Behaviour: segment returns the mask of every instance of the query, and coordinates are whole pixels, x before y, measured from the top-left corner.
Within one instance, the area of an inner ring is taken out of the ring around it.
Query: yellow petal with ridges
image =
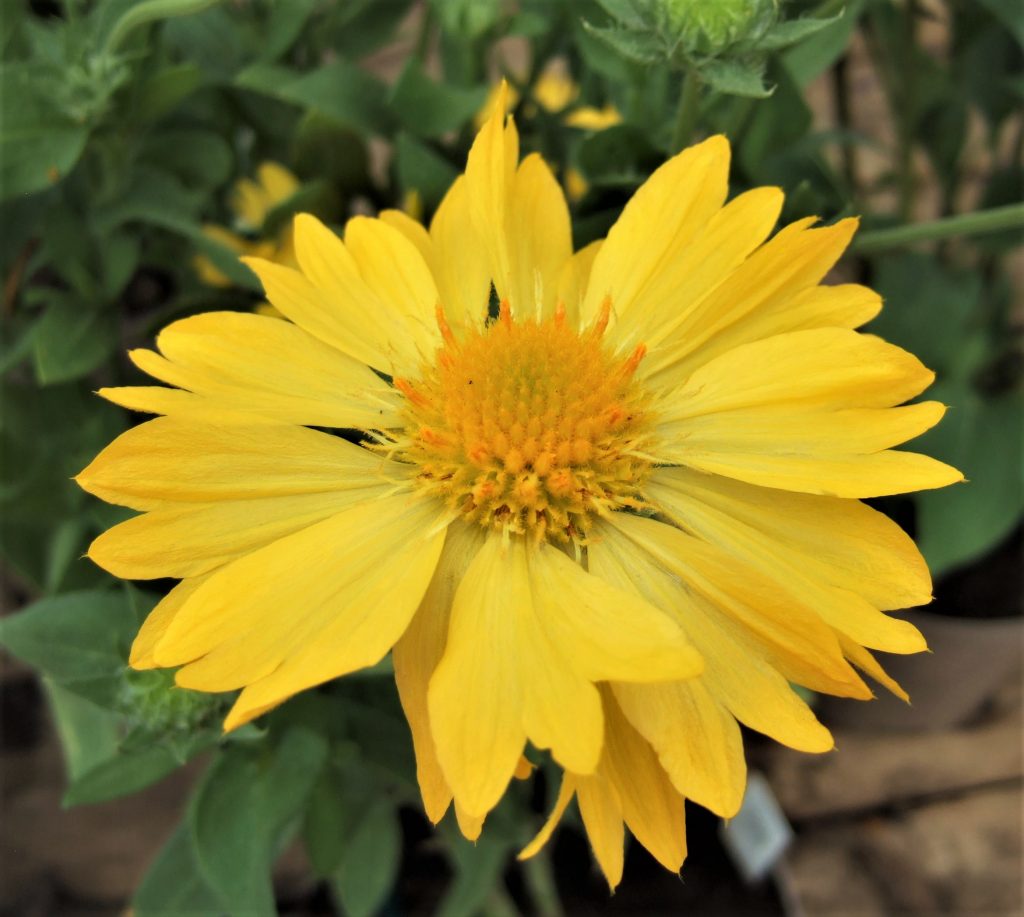
[[[691,354],[697,354],[704,343],[732,326],[745,323],[749,317],[782,308],[806,290],[818,284],[848,245],[857,227],[857,219],[847,219],[828,227],[810,228],[816,220],[809,218],[786,226],[739,265],[697,305],[687,310],[685,320],[674,328],[673,346],[663,348],[644,370],[649,374],[683,361]],[[687,377],[676,370],[670,378],[672,384],[679,384]]]
[[[514,773],[527,738],[522,720],[524,665],[530,661],[524,655],[516,619],[532,610],[527,562],[523,551],[510,551],[507,557],[502,556],[500,537],[490,537],[476,555],[456,591],[445,652],[429,683],[428,708],[437,755],[447,782],[460,806],[473,816],[483,816],[497,803]]]
[[[381,429],[398,423],[395,392],[365,365],[327,345],[290,322],[259,315],[229,312],[214,312],[193,316],[170,324],[158,335],[157,344],[165,360],[147,351],[132,351],[133,362],[160,380],[207,397],[225,407],[284,422],[342,428]]]
[[[430,235],[435,254],[434,272],[442,303],[449,320],[455,329],[462,327],[474,329],[481,327],[487,315],[491,278],[491,271],[484,247],[470,213],[470,203],[466,177],[459,176],[442,200],[430,224]]]
[[[453,796],[439,764],[430,727],[427,700],[428,683],[443,654],[447,638],[451,609],[456,590],[472,560],[484,542],[483,527],[454,522],[448,529],[445,545],[433,577],[413,620],[393,649],[395,676],[401,702],[412,733],[417,766],[417,777],[427,816],[436,824],[443,816]]]
[[[157,603],[145,620],[132,645],[129,658],[129,665],[136,670],[152,669],[157,667],[153,654],[154,647],[163,636],[174,617],[187,600],[206,580],[208,576],[196,576],[182,581]]]
[[[611,526],[603,528],[601,539],[590,545],[588,552],[590,568],[595,574],[621,588],[629,584],[654,605],[673,615],[705,660],[705,669],[698,678],[712,696],[744,724],[798,750],[816,752],[826,751],[834,747],[831,735],[816,719],[813,713],[778,672],[719,625],[713,607],[699,593],[685,590],[677,577],[658,564],[650,554]]]
[[[405,480],[407,468],[334,436],[298,426],[242,423],[225,415],[220,424],[203,423],[186,416],[159,417],[126,431],[103,450],[75,479],[82,488],[106,501],[142,510],[152,510],[171,504],[188,504],[334,492]]]
[[[926,565],[912,540],[890,519],[859,502],[773,490],[682,468],[657,469],[647,487],[651,498],[674,522],[778,580],[781,587],[805,595],[827,622],[863,644],[893,652],[917,652],[926,648],[920,633],[908,622],[885,616],[878,610],[915,606],[931,601],[931,581]]]
[[[871,653],[856,642],[842,634],[839,634],[839,639],[845,653],[852,663],[897,697],[910,704],[910,699],[906,691],[893,679],[884,670]]]
[[[585,830],[598,863],[612,892],[621,881],[623,871],[625,837],[621,801],[615,787],[610,779],[600,774],[584,777],[576,777],[576,795]]]
[[[88,557],[113,575],[127,579],[185,578],[198,576],[337,513],[357,503],[378,497],[395,487],[392,483],[356,480],[345,483],[364,484],[330,492],[282,496],[252,500],[230,500],[207,503],[168,506],[134,517],[111,528],[96,538],[89,547]]]
[[[557,301],[562,303],[565,309],[567,318],[572,327],[580,327],[581,306],[585,295],[594,260],[603,244],[603,240],[597,240],[580,249],[565,262],[559,276],[557,290]]]
[[[718,356],[739,346],[790,332],[828,327],[850,329],[858,328],[876,316],[882,308],[882,299],[874,290],[855,284],[811,286],[789,297],[775,297],[759,305],[741,320],[731,324],[714,334],[696,349],[667,347],[650,354],[645,360],[645,377],[652,386],[661,387],[676,384],[686,379],[698,368]]]
[[[654,558],[666,569],[680,577],[688,590],[701,594],[723,617],[722,627],[735,630],[738,641],[755,644],[766,660],[789,678],[814,689],[847,696],[868,693],[843,656],[835,635],[816,613],[791,594],[780,594],[775,582],[743,564],[726,552],[664,523],[625,514],[615,514],[608,523]]]
[[[610,297],[615,316],[623,317],[632,310],[645,308],[645,290],[659,281],[663,270],[701,231],[726,199],[730,153],[728,141],[723,136],[715,136],[681,152],[654,172],[628,202],[595,259],[581,313],[581,320],[588,325],[599,314],[606,297]]]
[[[251,686],[236,709],[261,706],[322,681],[376,663],[393,646],[409,622],[432,575],[444,539],[443,529],[433,536],[415,535],[435,528],[438,509],[431,501],[400,494],[360,503],[336,515],[234,561],[215,574],[186,602],[153,652],[160,666],[189,664],[178,673],[179,684],[199,690],[219,691]]]

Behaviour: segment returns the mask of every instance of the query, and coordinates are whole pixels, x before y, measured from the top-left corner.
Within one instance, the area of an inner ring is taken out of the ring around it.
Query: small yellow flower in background
[[[288,199],[299,189],[300,182],[287,168],[269,160],[257,168],[255,180],[247,178],[239,179],[232,188],[229,205],[234,217],[234,229],[211,224],[203,225],[204,234],[241,255],[255,256],[296,267],[291,224],[286,225],[272,238],[260,238],[266,218],[274,208]],[[194,262],[195,269],[201,280],[208,285],[218,287],[230,286],[231,282],[206,256],[198,256]]]
[[[208,313],[173,323],[132,360],[166,385],[103,389],[101,395],[130,409],[164,415],[122,434],[77,477],[87,491],[142,513],[102,534],[90,547],[91,558],[118,577],[181,579],[147,619],[131,651],[134,668],[180,666],[176,683],[198,691],[241,691],[224,725],[233,730],[306,688],[376,663],[392,649],[396,680],[413,736],[425,811],[437,822],[452,802],[464,834],[473,839],[514,775],[526,776],[525,745],[549,750],[565,774],[557,808],[527,856],[543,843],[574,795],[604,874],[613,886],[621,877],[624,825],[670,870],[685,857],[684,798],[729,818],[738,810],[746,779],[738,721],[801,751],[826,752],[833,739],[789,684],[847,697],[871,697],[856,668],[902,696],[868,649],[910,654],[926,648],[913,626],[884,612],[929,601],[929,572],[909,537],[860,498],[945,486],[963,476],[929,457],[892,448],[936,424],[945,409],[934,401],[899,407],[927,387],[934,376],[906,351],[854,330],[880,311],[878,294],[858,285],[820,285],[856,231],[855,219],[820,228],[803,219],[770,237],[783,203],[780,189],[759,187],[726,202],[730,145],[716,136],[671,158],[638,190],[605,240],[572,253],[566,198],[539,155],[519,159],[517,132],[500,99],[428,229],[398,210],[348,221],[343,240],[308,214],[295,218],[296,267],[247,258],[286,321],[247,313]],[[311,427],[362,430],[358,444]],[[489,313],[492,284],[501,306]]]

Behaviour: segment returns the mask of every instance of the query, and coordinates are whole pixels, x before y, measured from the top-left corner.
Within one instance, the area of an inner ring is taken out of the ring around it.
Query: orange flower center
[[[650,435],[651,421],[647,397],[632,377],[645,352],[642,344],[626,359],[612,355],[601,343],[610,310],[607,304],[597,322],[581,333],[570,328],[561,307],[551,319],[515,321],[504,302],[497,320],[456,339],[439,309],[438,320],[445,343],[417,381],[395,380],[406,397],[407,425],[396,456],[419,466],[418,484],[437,494],[466,519],[510,533],[584,544],[593,515],[645,506],[639,490],[653,463],[642,451]]]

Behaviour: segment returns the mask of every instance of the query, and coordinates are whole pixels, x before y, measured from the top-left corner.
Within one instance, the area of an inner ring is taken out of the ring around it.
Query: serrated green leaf
[[[700,75],[712,89],[725,94],[753,98],[766,98],[772,95],[774,88],[765,87],[761,66],[733,60],[718,59],[709,61],[700,67]]]
[[[184,824],[178,827],[148,869],[133,897],[131,909],[134,917],[199,917],[218,917],[224,912],[219,899],[206,883],[199,869],[188,825]]]
[[[787,50],[783,56],[784,64],[796,82],[802,87],[806,87],[809,83],[839,60],[846,50],[864,7],[864,0],[849,0],[843,12],[818,34],[813,42],[802,43]]]
[[[656,34],[632,32],[613,27],[600,27],[584,21],[583,25],[586,32],[628,60],[638,63],[648,64],[665,60],[664,44]]]
[[[755,42],[755,49],[762,51],[772,51],[784,49],[804,40],[839,22],[841,14],[833,17],[823,18],[802,17],[776,23],[762,36]]]

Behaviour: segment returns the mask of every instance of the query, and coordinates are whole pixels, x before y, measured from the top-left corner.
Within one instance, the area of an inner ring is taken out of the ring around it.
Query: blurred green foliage
[[[925,194],[936,196],[939,216],[1020,203],[1023,20],[1017,3],[946,0],[944,53],[922,38],[935,14],[912,0],[769,4],[749,23],[689,21],[698,5],[666,0],[345,0],[124,0],[0,1],[0,256],[3,278],[0,414],[2,559],[31,606],[0,626],[3,645],[42,672],[68,758],[67,805],[100,801],[145,787],[201,752],[213,753],[183,821],[137,890],[137,915],[273,911],[270,864],[298,836],[344,914],[376,914],[392,896],[403,843],[398,808],[418,804],[410,742],[386,665],[294,701],[255,725],[222,738],[218,721],[226,700],[173,688],[164,674],[126,672],[130,639],[160,594],[119,585],[82,557],[93,536],[128,514],[83,494],[70,480],[104,444],[138,419],[90,394],[100,385],[139,378],[123,356],[172,318],[216,308],[251,309],[260,297],[255,279],[203,224],[232,225],[229,188],[265,160],[278,160],[298,174],[301,190],[271,211],[261,232],[274,232],[302,207],[340,225],[350,213],[400,205],[415,192],[429,216],[461,168],[494,71],[503,70],[520,92],[516,113],[526,150],[540,150],[562,180],[575,169],[588,189],[573,206],[576,244],[603,236],[632,192],[680,142],[719,129],[734,141],[734,190],[775,183],[788,192],[784,219],[864,214],[863,255],[846,260],[846,271],[882,291],[888,307],[870,329],[920,355],[939,375],[931,396],[950,404],[948,419],[914,446],[965,469],[971,484],[913,497],[918,540],[937,576],[980,559],[1021,523],[1022,328],[1006,264],[1022,237],[1016,229],[895,249],[870,232],[908,224]],[[439,912],[447,917],[501,909],[509,856],[537,826],[526,794],[516,790],[491,817],[481,842],[470,846],[446,821],[438,834],[453,875]],[[580,92],[570,106],[614,104],[623,122],[596,132],[566,127],[563,117],[529,101],[548,61],[563,59]],[[883,145],[855,129],[849,49],[852,41],[865,48],[885,90],[893,137]],[[812,83],[827,94],[836,118],[824,128],[807,101]],[[203,254],[231,280],[226,287],[206,287],[193,268]],[[367,56],[397,43],[400,65],[387,80]],[[509,36],[528,49],[519,70],[506,43]],[[987,150],[984,172],[969,166],[969,148]]]

